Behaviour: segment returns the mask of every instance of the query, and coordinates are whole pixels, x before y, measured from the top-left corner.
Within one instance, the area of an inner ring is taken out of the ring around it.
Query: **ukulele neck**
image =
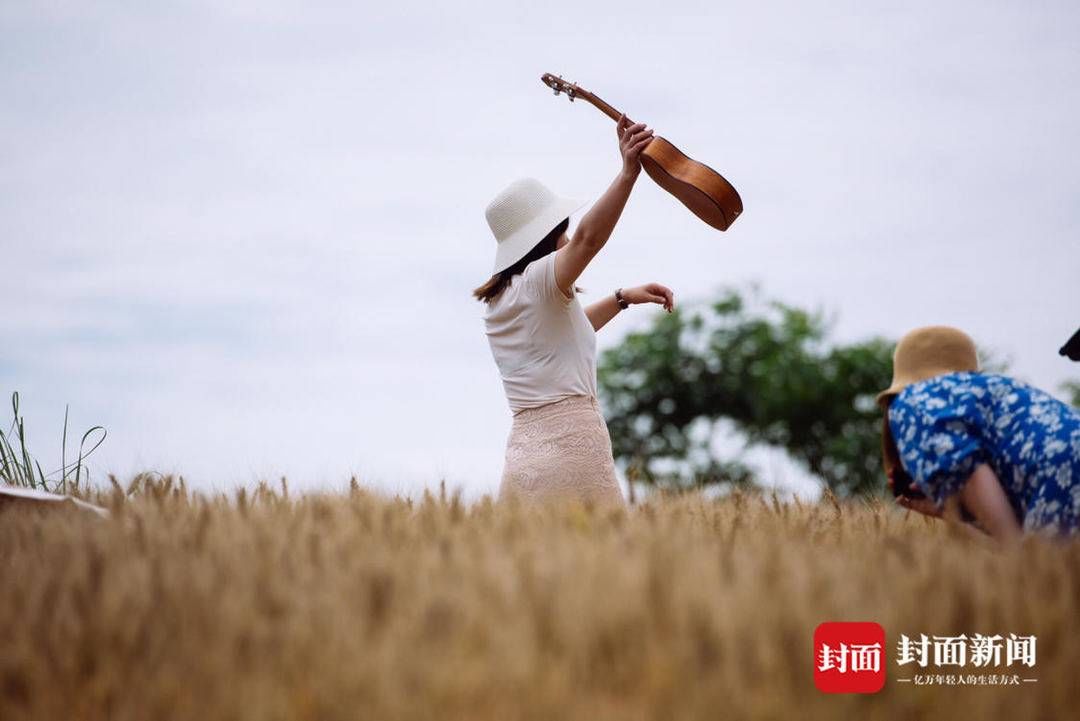
[[[581,89],[577,95],[591,104],[613,120],[617,122],[619,120],[621,113],[593,93]]]

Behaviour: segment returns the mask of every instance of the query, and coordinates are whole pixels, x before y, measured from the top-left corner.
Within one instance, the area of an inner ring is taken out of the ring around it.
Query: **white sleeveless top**
[[[596,396],[596,335],[574,291],[568,296],[558,288],[555,278],[555,251],[529,264],[487,307],[484,317],[487,335],[494,359],[500,372],[511,410],[515,413],[525,409],[543,406],[571,396]]]

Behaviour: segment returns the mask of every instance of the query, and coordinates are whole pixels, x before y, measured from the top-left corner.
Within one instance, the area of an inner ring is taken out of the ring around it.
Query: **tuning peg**
[[[556,97],[557,96],[561,93],[558,86],[554,86],[552,87],[553,93]]]

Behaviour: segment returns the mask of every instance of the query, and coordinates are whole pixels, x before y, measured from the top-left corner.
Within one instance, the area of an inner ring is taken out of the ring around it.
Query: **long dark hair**
[[[485,303],[489,303],[496,298],[510,283],[513,276],[521,274],[530,263],[547,255],[555,250],[559,239],[569,226],[569,217],[554,228],[521,259],[508,268],[495,274],[486,282],[471,293],[478,300]]]

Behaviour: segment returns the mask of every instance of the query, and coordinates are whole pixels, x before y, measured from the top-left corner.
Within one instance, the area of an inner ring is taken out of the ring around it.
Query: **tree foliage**
[[[616,459],[638,481],[665,487],[693,487],[719,483],[751,483],[753,474],[736,458],[718,458],[711,444],[717,424],[727,420],[750,442],[783,448],[839,494],[869,493],[883,488],[880,455],[881,412],[874,403],[874,395],[890,383],[892,342],[879,337],[853,344],[830,342],[830,325],[822,315],[761,298],[757,291],[727,290],[708,307],[660,315],[646,331],[633,333],[601,356],[598,373]]]
[[[1061,385],[1061,389],[1066,398],[1071,405],[1076,408],[1080,408],[1080,381],[1067,381]]]

